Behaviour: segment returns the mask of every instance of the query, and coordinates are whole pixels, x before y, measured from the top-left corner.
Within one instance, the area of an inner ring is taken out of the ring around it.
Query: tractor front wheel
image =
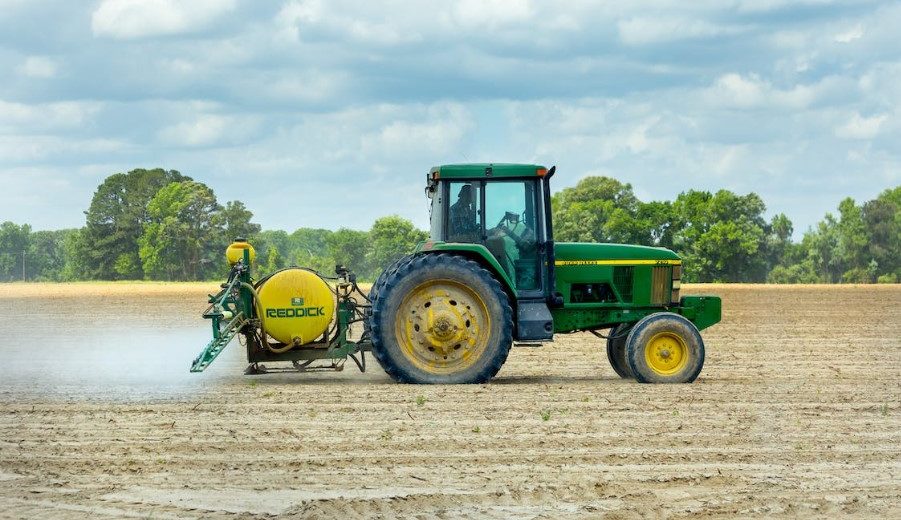
[[[692,322],[680,315],[672,313],[656,313],[641,319],[631,330],[626,341],[626,356],[633,375],[640,383],[688,383],[695,380],[703,367],[705,352],[703,341],[698,330]]]
[[[388,374],[398,382],[440,384],[482,383],[494,376],[505,361],[512,344],[512,309],[507,295],[494,277],[478,264],[463,257],[449,254],[434,253],[417,255],[387,275],[372,302],[372,312],[369,318],[373,354]]]
[[[609,362],[616,373],[623,379],[631,379],[633,375],[626,356],[626,341],[628,337],[629,329],[629,325],[625,324],[619,324],[614,327],[608,332],[607,343],[607,353]]]

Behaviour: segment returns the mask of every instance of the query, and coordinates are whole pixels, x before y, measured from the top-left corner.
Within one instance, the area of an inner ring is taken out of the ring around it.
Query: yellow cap
[[[226,251],[226,257],[230,265],[233,265],[244,259],[244,250],[249,248],[249,255],[251,263],[253,263],[256,256],[254,248],[244,239],[237,239],[230,245],[229,245]]]

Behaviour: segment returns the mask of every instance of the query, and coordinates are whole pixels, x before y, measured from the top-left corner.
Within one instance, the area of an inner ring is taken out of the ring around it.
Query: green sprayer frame
[[[372,348],[366,333],[356,342],[349,339],[351,325],[364,319],[364,311],[368,306],[368,298],[357,286],[354,274],[340,267],[336,270],[338,277],[331,278],[336,301],[336,318],[332,327],[317,341],[282,352],[276,352],[287,345],[278,343],[270,343],[265,333],[265,320],[257,310],[257,289],[266,278],[254,284],[251,276],[249,250],[244,250],[244,259],[233,266],[220,292],[209,297],[209,306],[203,314],[204,318],[211,320],[213,338],[192,363],[191,372],[202,372],[213,362],[230,342],[240,333],[244,336],[249,366],[246,373],[251,374],[286,370],[260,365],[264,362],[292,362],[293,370],[342,369],[345,361],[350,357],[363,372],[366,366],[365,352]],[[331,364],[324,366],[311,366],[315,360],[329,360]]]

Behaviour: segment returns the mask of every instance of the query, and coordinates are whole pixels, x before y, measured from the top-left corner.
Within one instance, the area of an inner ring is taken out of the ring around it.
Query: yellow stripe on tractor
[[[637,259],[617,259],[615,260],[555,260],[555,266],[566,266],[611,265],[682,265],[682,260],[659,260]]]

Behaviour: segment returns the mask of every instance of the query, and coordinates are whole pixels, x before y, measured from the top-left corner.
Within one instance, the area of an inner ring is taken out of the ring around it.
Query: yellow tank
[[[256,256],[254,248],[244,239],[236,239],[233,243],[229,245],[226,251],[226,257],[230,265],[233,265],[244,258],[244,250],[248,248],[251,263],[255,262],[255,256]]]
[[[315,341],[325,333],[333,318],[335,309],[332,291],[323,279],[313,272],[298,268],[290,268],[276,273],[266,280],[258,290],[261,311],[264,315],[264,324],[267,334],[285,344],[303,345]]]

